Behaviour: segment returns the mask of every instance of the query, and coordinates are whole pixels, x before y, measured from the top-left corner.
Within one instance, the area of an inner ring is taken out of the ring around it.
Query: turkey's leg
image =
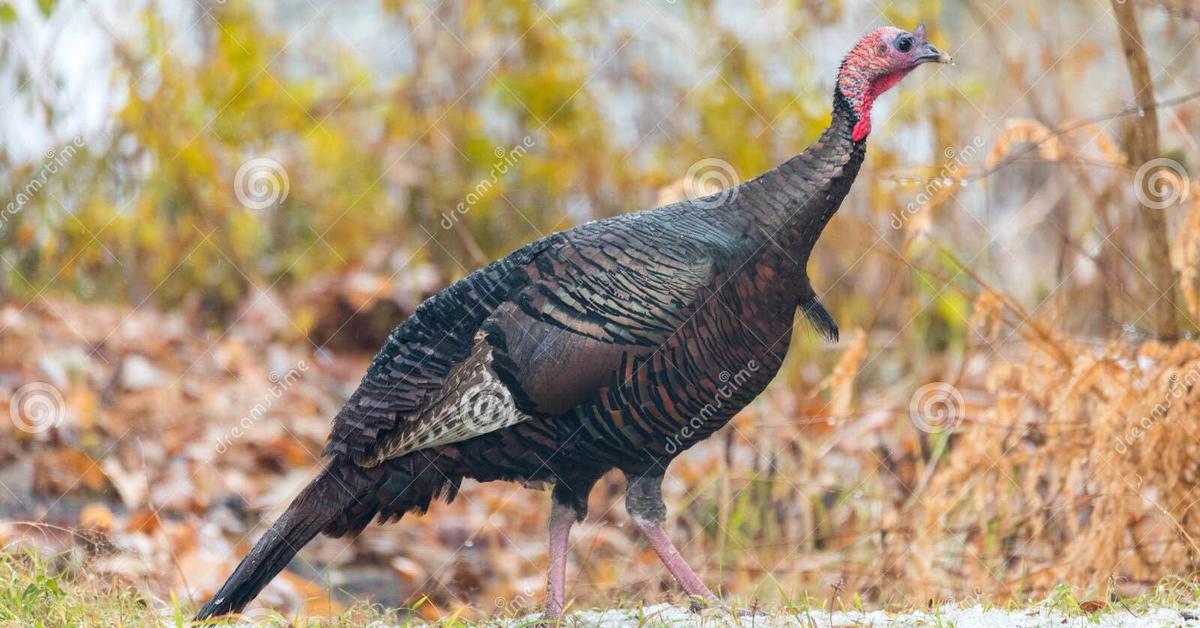
[[[626,507],[639,531],[655,551],[661,560],[687,594],[716,603],[718,599],[687,564],[673,544],[662,526],[666,513],[666,509],[661,496],[661,486],[662,476],[627,477]]]
[[[577,511],[572,506],[553,501],[549,522],[549,562],[547,580],[546,605],[544,618],[548,620],[556,620],[560,618],[564,607],[566,563],[570,530],[577,518]]]

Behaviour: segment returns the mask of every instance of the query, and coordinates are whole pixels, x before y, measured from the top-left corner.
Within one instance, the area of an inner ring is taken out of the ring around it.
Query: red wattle
[[[852,131],[852,140],[856,142],[863,141],[870,132],[871,130],[870,114],[869,111],[866,115],[859,118]]]
[[[894,72],[881,76],[870,83],[858,106],[857,112],[859,119],[852,131],[852,139],[857,142],[863,140],[871,132],[871,112],[874,100],[897,84],[907,73],[906,70]]]

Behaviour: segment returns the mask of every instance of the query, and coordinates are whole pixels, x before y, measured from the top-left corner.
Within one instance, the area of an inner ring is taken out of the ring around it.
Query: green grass
[[[64,573],[65,560],[47,561],[34,552],[15,553],[4,551],[0,556],[0,625],[41,626],[109,625],[119,626],[176,624],[186,626],[186,610],[178,605],[153,600],[132,588],[112,582],[68,577]]]
[[[163,599],[155,597],[115,578],[90,575],[72,564],[67,555],[48,559],[32,551],[6,551],[0,551],[0,626],[58,627],[63,626],[178,626],[187,627],[198,607],[175,598]],[[307,624],[338,627],[360,626],[380,620],[390,625],[405,625],[405,620],[392,611],[363,605],[354,607],[337,617]],[[261,609],[247,613],[242,622],[265,626],[306,625],[294,619]],[[211,621],[211,625],[229,624],[231,620]],[[450,626],[463,623],[450,620],[443,625]]]
[[[66,555],[48,559],[32,551],[1,551],[0,556],[0,626],[12,625],[41,627],[76,626],[187,626],[196,609],[192,604],[181,600],[157,598],[117,578],[89,574]],[[1193,610],[1200,602],[1200,587],[1195,580],[1181,577],[1164,578],[1151,592],[1132,598],[1107,597],[1103,609],[1087,612],[1080,604],[1100,597],[1080,598],[1069,586],[1059,585],[1045,598],[1023,602],[1009,602],[996,606],[1009,611],[1021,611],[1034,608],[1048,609],[1066,616],[1084,616],[1097,623],[1105,613],[1126,613],[1139,616],[1153,609]],[[424,623],[413,619],[416,608],[399,610],[359,605],[336,617],[304,621],[263,610],[251,611],[241,622],[265,626],[360,626],[376,622],[396,626]],[[803,626],[817,624],[829,610],[822,604],[790,604],[783,611]],[[628,616],[647,626],[656,624],[641,605],[630,607]],[[482,625],[456,617],[447,617],[435,623],[438,627],[453,628]],[[861,611],[864,605],[856,595],[834,610]],[[927,609],[938,625],[944,625],[939,608]],[[227,619],[210,623],[216,625],[230,623]],[[745,625],[734,617],[732,625]]]

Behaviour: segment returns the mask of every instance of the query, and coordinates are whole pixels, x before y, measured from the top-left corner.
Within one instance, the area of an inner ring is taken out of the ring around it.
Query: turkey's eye
[[[914,41],[911,35],[904,35],[896,39],[894,46],[901,52],[908,52],[913,48]]]

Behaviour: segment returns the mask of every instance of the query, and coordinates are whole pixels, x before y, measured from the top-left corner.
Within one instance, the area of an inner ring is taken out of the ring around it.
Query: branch
[[[993,166],[965,179],[970,182],[986,178],[1036,150],[1043,144],[1050,140],[1094,124],[1172,107],[1200,100],[1200,89],[1183,95],[1142,105],[1131,103],[1117,111],[1085,118],[1063,126],[1051,128],[1046,137],[1035,142],[1031,142],[1019,150],[1011,152]]]
[[[1133,164],[1144,164],[1160,156],[1157,110],[1147,108],[1156,102],[1152,75],[1133,4],[1125,0],[1111,0],[1132,87],[1135,91],[1134,100],[1144,113],[1131,126],[1132,133],[1126,141],[1128,154]],[[1175,293],[1178,276],[1168,259],[1169,243],[1165,214],[1157,209],[1139,203],[1148,249],[1149,278],[1153,288],[1151,310],[1158,338],[1174,339],[1179,335],[1176,314]]]
[[[1177,6],[1165,0],[1133,0],[1138,4],[1143,6],[1161,10],[1172,16],[1184,19],[1196,21],[1200,21],[1200,7],[1188,5]]]

